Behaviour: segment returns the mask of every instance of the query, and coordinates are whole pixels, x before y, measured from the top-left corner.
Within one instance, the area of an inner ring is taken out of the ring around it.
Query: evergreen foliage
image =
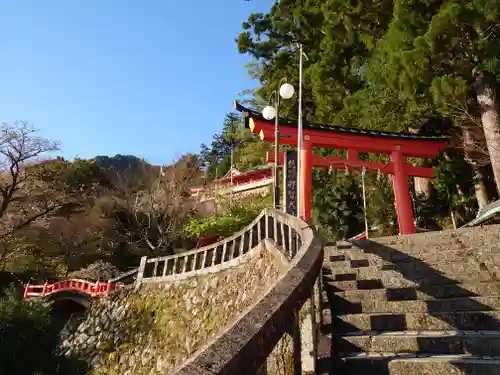
[[[377,130],[445,134],[450,136],[452,149],[446,151],[453,160],[444,162],[462,166],[450,169],[444,166],[437,168],[434,194],[431,201],[419,205],[415,196],[416,221],[427,227],[436,220],[447,227],[447,218],[453,212],[459,225],[470,219],[477,207],[472,187],[478,166],[489,164],[489,156],[481,143],[465,149],[466,132],[482,133],[481,116],[484,110],[478,101],[478,95],[490,87],[497,87],[500,73],[499,35],[500,7],[495,0],[475,0],[466,2],[427,0],[383,0],[357,1],[335,0],[317,1],[284,0],[276,3],[267,13],[251,14],[243,24],[243,30],[237,39],[238,51],[252,56],[251,75],[259,79],[261,85],[255,92],[256,97],[267,98],[283,78],[298,87],[298,56],[296,43],[302,43],[305,53],[303,91],[304,120]],[[355,206],[356,202],[348,187],[352,185],[342,183],[334,186],[320,173],[314,175],[323,182],[315,185],[314,217],[342,237],[345,233],[340,223],[332,224],[338,215],[330,212],[334,207]],[[369,184],[368,193],[369,204],[368,215],[371,224],[384,233],[393,233],[395,221],[392,214],[391,186],[383,179],[376,184]],[[297,97],[283,103],[281,114],[293,118],[297,115]],[[491,189],[492,171],[490,166],[480,171],[491,199],[496,199],[496,191]],[[432,166],[445,159],[441,156],[438,160],[425,162],[417,159],[410,162]],[[324,150],[317,150],[322,155],[333,152]],[[371,155],[369,160],[377,160],[377,155]]]

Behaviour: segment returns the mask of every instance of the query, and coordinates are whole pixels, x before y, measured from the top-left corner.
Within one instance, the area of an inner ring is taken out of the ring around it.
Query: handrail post
[[[28,298],[28,293],[30,285],[30,281],[28,279],[28,283],[26,284],[24,293],[23,298],[26,299]]]
[[[140,264],[138,269],[138,273],[137,275],[135,288],[138,289],[140,286],[144,277],[144,274],[147,260],[147,256],[143,256],[141,259]]]
[[[99,289],[100,281],[99,279],[96,281],[95,288],[94,296],[98,296],[99,294]]]
[[[42,293],[42,297],[45,296],[47,284],[47,282],[45,282],[43,286]]]
[[[291,329],[289,333],[292,338],[292,358],[293,362],[294,374],[302,374],[302,339],[301,330],[300,323],[301,325],[300,316],[300,308],[295,308],[293,314],[293,318],[292,325]]]
[[[310,311],[311,317],[313,348],[312,347],[313,364],[313,368],[317,369],[319,338],[321,334],[320,329],[320,322],[322,313],[321,306],[322,293],[319,287],[318,281],[317,279],[315,284],[314,284],[311,298]]]

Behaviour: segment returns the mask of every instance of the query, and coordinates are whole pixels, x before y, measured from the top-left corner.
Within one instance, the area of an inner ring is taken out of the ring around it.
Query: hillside
[[[43,280],[62,277],[98,261],[108,263],[121,270],[136,266],[141,256],[155,254],[162,255],[172,253],[175,248],[191,248],[193,240],[183,238],[182,223],[192,210],[192,203],[184,199],[191,183],[199,173],[198,165],[182,160],[175,164],[164,168],[153,166],[132,155],[116,155],[112,157],[98,156],[89,160],[76,159],[70,162],[60,158],[32,162],[29,166],[19,170],[15,180],[5,173],[1,186],[7,189],[15,185],[15,191],[11,197],[3,202],[7,208],[1,213],[3,242],[0,246],[0,269]]]
[[[132,155],[122,155],[118,154],[114,156],[110,156],[100,155],[93,158],[99,168],[107,169],[111,168],[115,168],[119,171],[123,171],[127,169],[138,169],[145,165],[150,165],[142,159]]]

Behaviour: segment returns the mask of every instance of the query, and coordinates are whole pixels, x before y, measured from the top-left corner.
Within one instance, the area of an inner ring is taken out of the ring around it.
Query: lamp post
[[[299,51],[300,55],[299,60],[299,77],[298,112],[298,125],[297,160],[297,187],[298,185],[297,194],[297,216],[300,220],[301,202],[301,179],[302,175],[301,166],[302,158],[301,154],[302,146],[303,128],[302,119],[302,84],[303,62],[303,47],[301,43],[299,46]]]
[[[287,80],[283,79],[279,83],[277,90],[272,93],[270,99],[271,99],[274,94],[274,107],[269,105],[264,108],[262,114],[266,120],[272,120],[274,117],[275,123],[275,132],[274,136],[275,140],[274,145],[274,151],[277,156],[279,152],[279,112],[280,96],[284,99],[290,99],[294,94],[294,87],[288,83],[282,83]],[[273,176],[274,207],[278,209],[280,205],[280,194],[278,172],[278,159],[276,156],[274,161]]]

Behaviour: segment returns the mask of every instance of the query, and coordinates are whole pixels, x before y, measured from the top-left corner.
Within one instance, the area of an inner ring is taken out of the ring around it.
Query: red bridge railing
[[[75,291],[87,294],[92,297],[99,297],[106,296],[113,290],[120,288],[123,285],[120,283],[116,283],[97,281],[96,282],[79,279],[67,279],[69,280],[64,280],[53,283],[37,284],[26,284],[24,294],[24,299],[35,297],[44,297],[55,293],[67,291]]]

